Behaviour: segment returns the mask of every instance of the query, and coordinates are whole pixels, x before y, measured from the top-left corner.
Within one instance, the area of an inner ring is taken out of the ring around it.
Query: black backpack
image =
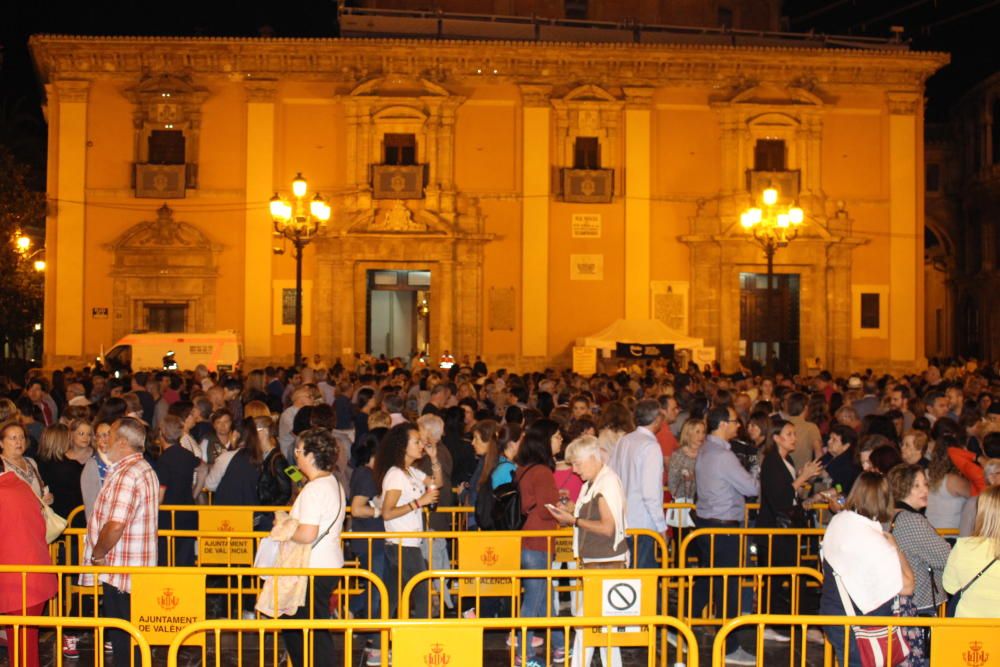
[[[521,511],[521,501],[519,489],[516,482],[513,478],[512,481],[501,485],[490,491],[482,488],[477,497],[475,508],[476,524],[480,530],[513,531],[520,530],[526,520]]]

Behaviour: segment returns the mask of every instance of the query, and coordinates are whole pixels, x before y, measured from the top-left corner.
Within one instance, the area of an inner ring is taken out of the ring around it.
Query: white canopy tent
[[[688,349],[693,351],[704,347],[703,339],[683,336],[668,327],[661,320],[647,319],[622,319],[617,320],[604,329],[588,336],[577,338],[576,345],[582,347],[592,347],[597,349],[615,351],[617,343],[656,344],[674,344],[675,350]]]

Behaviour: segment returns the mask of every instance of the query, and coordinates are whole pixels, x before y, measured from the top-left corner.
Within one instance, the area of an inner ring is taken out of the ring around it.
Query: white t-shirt
[[[393,466],[386,474],[382,484],[382,499],[384,503],[386,491],[395,490],[400,490],[400,496],[396,503],[397,507],[419,499],[427,490],[425,485],[426,475],[419,469],[411,467],[405,473],[401,468]],[[422,510],[412,510],[394,519],[384,521],[386,532],[416,532],[424,530]],[[421,538],[402,538],[402,546],[409,547],[421,547]],[[386,542],[392,544],[398,544],[400,540],[387,537]],[[383,504],[383,512],[386,510]]]
[[[340,537],[345,517],[345,494],[341,485],[337,478],[331,475],[311,481],[302,489],[293,506],[290,515],[302,524],[319,526],[317,536],[327,534],[313,547],[308,568],[343,568],[344,560]]]

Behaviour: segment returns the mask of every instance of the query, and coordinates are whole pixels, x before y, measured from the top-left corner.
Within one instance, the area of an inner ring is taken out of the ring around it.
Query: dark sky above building
[[[26,46],[30,33],[51,33],[103,35],[193,35],[254,36],[258,35],[336,37],[336,0],[303,0],[298,3],[176,0],[167,4],[119,0],[72,3],[37,0],[21,0],[0,3],[0,43],[3,47],[3,62],[0,68],[0,143],[13,144],[20,158],[40,166],[44,163],[44,129],[40,109],[41,93]],[[996,47],[1000,25],[1000,0],[785,0],[784,9],[789,31],[890,37],[892,25],[903,27],[902,38],[911,40],[916,49],[951,51],[954,62],[929,81],[929,116],[936,121],[945,117],[954,100],[972,85],[1000,69],[1000,48]]]

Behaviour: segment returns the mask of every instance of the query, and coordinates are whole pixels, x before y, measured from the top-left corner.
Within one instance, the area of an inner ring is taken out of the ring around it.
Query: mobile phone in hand
[[[284,469],[285,474],[295,483],[301,482],[304,478],[304,476],[298,468],[294,465],[290,465]]]

